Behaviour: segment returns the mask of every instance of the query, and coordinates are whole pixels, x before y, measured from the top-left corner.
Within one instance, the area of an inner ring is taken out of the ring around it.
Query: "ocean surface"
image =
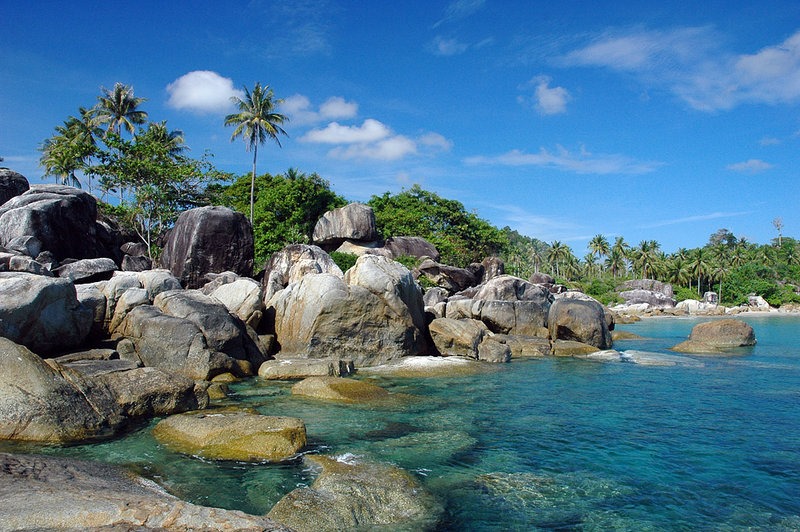
[[[368,377],[398,395],[397,400],[380,406],[346,406],[290,396],[290,383],[275,384],[253,379],[234,385],[227,403],[254,407],[264,414],[301,417],[307,424],[311,452],[361,457],[395,463],[414,473],[446,506],[440,530],[769,530],[800,530],[800,316],[744,317],[754,327],[758,344],[723,356],[678,356],[666,350],[686,338],[697,319],[653,319],[617,327],[645,338],[615,342],[615,349],[656,352],[669,367],[566,359],[515,360],[508,364],[487,366],[475,375],[443,378]],[[123,464],[163,485],[168,491],[191,502],[263,514],[289,490],[314,482],[299,460],[279,465],[205,461],[168,452],[149,435],[152,423],[122,438],[98,444],[67,447],[32,447],[23,450],[79,457]]]

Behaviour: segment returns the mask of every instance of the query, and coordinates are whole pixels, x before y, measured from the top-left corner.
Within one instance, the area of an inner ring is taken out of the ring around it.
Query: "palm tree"
[[[642,278],[647,278],[648,271],[652,274],[656,268],[659,258],[660,244],[654,240],[642,240],[639,245],[634,251],[634,261],[635,265],[640,267],[642,272]]]
[[[609,243],[605,236],[601,234],[597,234],[590,240],[589,244],[589,248],[593,256],[597,256],[597,259],[608,255],[610,251]]]
[[[247,151],[253,150],[253,164],[251,180],[250,203],[250,221],[252,226],[253,221],[255,182],[258,145],[263,144],[269,139],[274,140],[280,148],[279,134],[287,135],[280,125],[289,120],[287,117],[275,111],[276,106],[282,103],[283,99],[275,99],[272,91],[268,85],[263,87],[257,81],[252,92],[245,86],[244,91],[244,98],[235,96],[230,99],[238,107],[238,113],[231,114],[225,117],[224,126],[236,126],[231,136],[231,142],[241,135],[245,142]]]
[[[710,267],[710,258],[707,253],[704,252],[703,248],[698,248],[693,250],[692,251],[690,261],[690,269],[697,279],[697,287],[698,295],[701,295],[701,278],[706,275]]]
[[[166,126],[166,120],[158,123],[149,123],[146,134],[165,148],[170,156],[176,156],[181,154],[189,148],[184,143],[184,133],[180,130],[168,130]]]
[[[96,131],[91,122],[91,112],[84,108],[79,108],[81,119],[71,116],[60,126],[56,126],[56,135],[44,141],[40,148],[41,153],[40,164],[45,169],[45,175],[51,175],[57,178],[60,183],[81,188],[81,182],[76,174],[77,170],[86,170],[89,158],[95,153],[96,145],[95,137]],[[89,191],[91,194],[91,179],[87,174]]]
[[[562,243],[556,240],[551,243],[547,255],[547,259],[550,263],[556,277],[560,275],[559,268],[559,263],[566,258],[567,250],[568,248]]]
[[[106,127],[105,134],[112,133],[120,134],[123,128],[133,135],[136,126],[146,123],[147,113],[137,108],[147,99],[134,97],[133,87],[116,82],[113,89],[100,88],[103,94],[98,97],[98,102],[92,110],[94,125]]]

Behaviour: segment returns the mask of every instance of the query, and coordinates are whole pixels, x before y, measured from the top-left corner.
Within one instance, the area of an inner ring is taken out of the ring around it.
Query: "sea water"
[[[755,329],[758,344],[723,356],[681,356],[667,350],[686,338],[697,319],[654,319],[617,327],[643,336],[641,340],[617,341],[615,349],[651,352],[673,366],[655,366],[555,358],[513,361],[509,364],[483,366],[475,375],[428,378],[365,377],[395,393],[395,400],[377,405],[345,405],[291,396],[291,383],[276,383],[253,379],[234,385],[226,404],[250,406],[265,414],[302,417],[307,426],[310,452],[392,462],[412,472],[446,507],[440,530],[800,530],[800,316],[744,317]],[[313,474],[297,460],[277,465],[206,461],[169,452],[154,440],[149,431],[157,420],[123,437],[92,445],[26,448],[21,450],[79,457],[122,464],[164,486],[169,492],[192,502],[262,514],[290,490],[313,483]]]

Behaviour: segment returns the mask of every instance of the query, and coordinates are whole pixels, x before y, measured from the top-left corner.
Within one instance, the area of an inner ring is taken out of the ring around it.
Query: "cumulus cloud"
[[[749,159],[749,160],[742,162],[731,164],[726,167],[729,170],[742,173],[756,174],[773,168],[773,165],[764,161],[757,159]]]
[[[361,126],[350,126],[342,125],[337,122],[330,123],[325,128],[312,130],[306,133],[300,140],[316,143],[335,144],[367,143],[379,141],[389,136],[391,132],[389,128],[379,121],[372,119],[366,119]]]
[[[291,122],[296,125],[305,125],[312,124],[327,120],[331,120],[351,118],[355,117],[358,112],[358,104],[354,102],[348,102],[344,98],[337,96],[330,97],[315,110],[309,98],[300,94],[296,94],[285,98],[280,110],[291,118]]]
[[[396,134],[386,125],[376,119],[366,119],[359,125],[345,125],[333,121],[323,128],[312,129],[299,139],[304,142],[335,145],[328,153],[329,156],[340,159],[367,159],[389,161],[398,160],[410,155],[414,155],[419,153],[428,154],[449,150],[453,143],[440,134],[431,132],[422,135],[416,140],[403,135]]]
[[[243,92],[235,88],[232,80],[212,71],[192,71],[178,78],[165,87],[170,96],[166,104],[173,108],[202,113],[224,112],[232,109],[231,96],[243,97]]]
[[[607,32],[597,37],[590,43],[562,56],[559,62],[565,66],[601,67],[634,74],[647,84],[663,85],[694,108],[705,111],[727,110],[744,103],[791,103],[800,101],[800,30],[782,42],[749,54],[738,54],[722,50],[720,36],[707,26],[659,31],[639,29]]]
[[[592,154],[583,148],[578,152],[571,152],[562,146],[558,146],[554,152],[543,148],[537,153],[528,153],[516,149],[497,156],[477,156],[468,158],[464,161],[468,164],[495,164],[509,166],[535,166],[563,170],[579,174],[643,174],[655,171],[662,163],[650,161],[639,161],[620,154]]]
[[[547,76],[536,76],[525,86],[534,88],[532,97],[519,96],[518,101],[526,105],[531,104],[540,114],[547,115],[551,115],[560,114],[566,112],[566,105],[570,101],[571,97],[567,89],[560,87],[550,87],[551,78]]]

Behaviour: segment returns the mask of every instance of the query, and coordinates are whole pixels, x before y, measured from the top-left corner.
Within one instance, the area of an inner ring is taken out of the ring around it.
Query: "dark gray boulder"
[[[7,168],[0,168],[0,206],[12,198],[22,194],[30,188],[28,180],[23,175],[11,170]]]
[[[97,210],[95,197],[77,188],[58,185],[35,185],[21,195],[12,198],[0,207],[0,246],[4,246],[16,237],[31,236],[41,241],[41,248],[52,253],[56,260],[92,258],[98,257],[97,231],[96,222]]]
[[[58,277],[67,279],[77,283],[85,284],[103,280],[109,280],[118,268],[112,259],[108,258],[97,258],[95,259],[84,259],[62,265],[53,272]]]
[[[389,237],[385,242],[383,247],[390,252],[393,258],[397,258],[403,256],[410,256],[420,258],[426,257],[437,262],[440,258],[440,254],[434,245],[421,237],[405,236]]]
[[[254,246],[252,229],[245,216],[225,207],[210,206],[192,209],[182,213],[169,233],[160,260],[162,267],[169,269],[175,277],[179,279],[185,288],[198,288],[206,283],[206,273],[216,273],[231,271],[242,276],[252,276]]]
[[[324,249],[334,249],[340,245],[346,240],[366,242],[377,241],[379,237],[376,227],[375,215],[371,207],[358,203],[352,203],[343,207],[329,211],[318,221],[314,228],[312,235],[313,242]]]
[[[425,260],[419,265],[415,271],[415,278],[425,277],[435,285],[444,288],[453,294],[478,285],[482,278],[482,271],[477,276],[475,271],[471,269],[459,268],[438,263],[432,260]]]

